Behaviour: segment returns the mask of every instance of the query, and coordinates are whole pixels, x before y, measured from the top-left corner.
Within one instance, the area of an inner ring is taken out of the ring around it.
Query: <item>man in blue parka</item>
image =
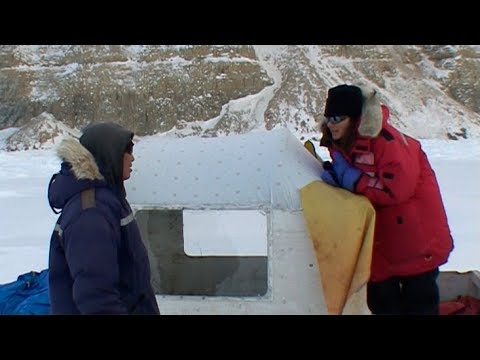
[[[130,176],[133,160],[133,133],[114,123],[94,123],[85,128],[79,140],[71,138],[64,139],[57,149],[57,154],[62,159],[61,170],[52,176],[48,191],[48,200],[53,210],[60,209],[61,213],[51,237],[49,257],[49,292],[52,314],[160,314],[150,279],[150,267],[147,251],[142,241],[138,227],[129,204],[126,199],[124,183]]]

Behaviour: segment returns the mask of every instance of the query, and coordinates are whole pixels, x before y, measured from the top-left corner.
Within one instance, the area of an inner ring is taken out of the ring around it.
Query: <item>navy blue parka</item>
[[[110,123],[96,123],[86,128],[79,141],[72,138],[63,140],[56,152],[63,161],[60,172],[53,175],[49,185],[48,198],[52,208],[61,210],[61,214],[51,238],[49,256],[49,292],[52,314],[160,314],[150,280],[150,267],[147,251],[142,241],[138,227],[129,204],[126,199],[123,184],[123,155],[127,146],[131,141],[134,134],[117,125]],[[94,205],[86,208],[82,200],[82,191],[94,188]]]

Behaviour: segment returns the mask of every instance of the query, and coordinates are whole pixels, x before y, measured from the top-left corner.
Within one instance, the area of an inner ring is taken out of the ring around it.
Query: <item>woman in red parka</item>
[[[419,141],[402,133],[388,123],[389,109],[380,103],[376,91],[365,86],[341,85],[329,89],[321,129],[323,134],[320,145],[329,149],[333,162],[325,162],[322,178],[327,183],[367,197],[376,210],[376,219],[370,280],[367,286],[367,303],[373,314],[438,314],[439,300],[439,289],[436,281],[439,273],[439,266],[447,262],[450,253],[453,249],[453,243],[436,176]]]

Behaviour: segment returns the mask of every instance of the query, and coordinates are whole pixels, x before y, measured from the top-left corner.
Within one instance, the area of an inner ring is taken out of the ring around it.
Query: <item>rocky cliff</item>
[[[59,46],[55,45],[15,46],[0,46],[0,129],[15,127],[35,128],[40,114],[48,114],[50,123],[55,120],[72,129],[80,129],[89,122],[106,120],[118,122],[132,129],[140,136],[164,132],[176,136],[218,136],[283,126],[291,129],[299,138],[316,137],[318,126],[314,119],[316,114],[322,113],[327,89],[341,83],[367,82],[376,87],[383,101],[392,109],[392,122],[402,130],[414,136],[455,139],[480,136],[480,46],[382,46],[378,45],[306,46],[191,45],[179,46]]]

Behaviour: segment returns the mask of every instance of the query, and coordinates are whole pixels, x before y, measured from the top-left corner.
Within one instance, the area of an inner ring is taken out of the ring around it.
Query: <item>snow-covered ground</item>
[[[50,209],[46,194],[51,175],[59,169],[59,162],[52,149],[10,152],[0,151],[0,231],[0,284],[14,281],[18,275],[32,270],[41,271],[47,267],[50,235],[57,217]],[[442,270],[466,271],[480,268],[480,224],[478,218],[480,211],[480,189],[478,183],[480,176],[480,140],[462,140],[458,141],[436,140],[421,140],[430,159],[438,178],[455,244],[455,248],[448,263],[442,266]],[[0,132],[0,146],[5,137],[13,132],[7,129]],[[327,158],[326,152],[320,150],[321,157]]]

